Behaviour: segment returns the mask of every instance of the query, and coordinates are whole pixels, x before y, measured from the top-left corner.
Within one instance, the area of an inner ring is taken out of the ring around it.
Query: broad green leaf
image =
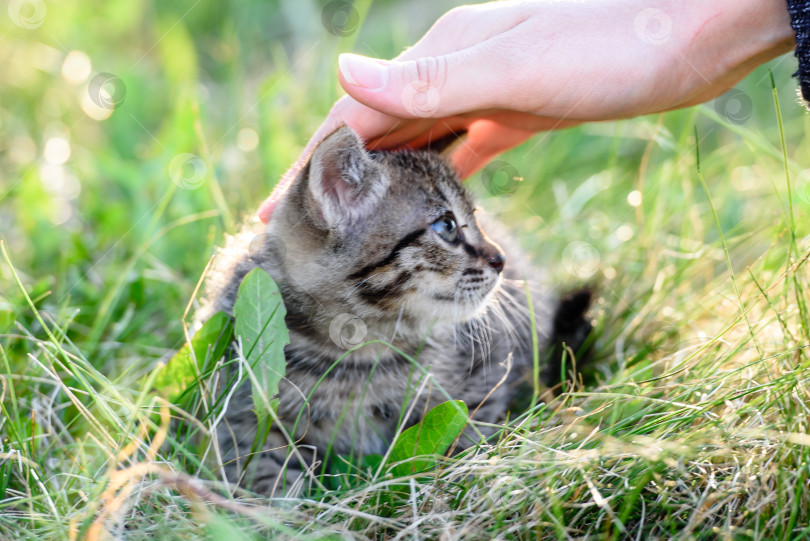
[[[428,412],[420,423],[402,432],[392,446],[389,458],[390,463],[405,461],[395,466],[392,471],[395,476],[404,476],[430,468],[435,462],[435,456],[444,454],[450,446],[461,433],[468,421],[468,409],[465,403],[461,401],[447,401],[436,406]]]
[[[284,348],[289,342],[289,333],[285,324],[286,311],[279,289],[270,276],[262,269],[257,268],[248,273],[239,288],[234,309],[236,335],[241,337],[243,352],[255,375],[253,398],[256,413],[260,420],[265,420],[269,414],[268,406],[273,407],[261,397],[263,392],[269,402],[278,392],[279,383],[285,373],[286,363],[284,355]],[[260,388],[262,393],[256,391],[255,384]]]
[[[187,342],[169,361],[165,366],[159,367],[159,371],[154,380],[153,386],[162,394],[169,397],[170,401],[175,402],[186,390],[192,386],[206,365],[206,361],[219,359],[224,353],[232,338],[233,327],[227,314],[219,312],[205,322],[191,340],[191,348]]]

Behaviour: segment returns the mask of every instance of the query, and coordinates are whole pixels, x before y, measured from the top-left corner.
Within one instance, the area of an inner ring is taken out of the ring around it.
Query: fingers
[[[533,11],[531,7],[518,3],[510,4],[493,2],[474,6],[463,6],[452,10],[439,19],[420,41],[393,60],[389,61],[352,54],[341,54],[338,60],[341,86],[357,101],[388,115],[403,118],[440,118],[498,106],[509,108],[509,95],[515,90],[511,82],[515,81],[514,68],[525,69],[525,41],[531,38],[519,29]]]
[[[444,55],[420,57],[414,60],[396,61],[387,61],[350,54],[342,54],[339,58],[340,82],[344,89],[359,102],[388,115],[405,119],[436,118],[451,116],[474,110],[485,109],[498,105],[503,85],[499,84],[501,64],[494,59],[492,51],[485,51],[483,46],[477,45],[470,48]]]
[[[367,141],[367,148],[370,150],[386,150],[401,147],[407,145],[413,140],[429,130],[435,125],[436,121],[432,119],[424,119],[422,120],[415,120],[403,121],[394,129],[378,137],[373,138]]]
[[[517,146],[531,137],[536,132],[510,128],[488,120],[478,120],[469,126],[467,137],[453,152],[450,157],[450,161],[453,167],[462,179],[468,177],[483,167],[493,157],[510,148]]]
[[[436,141],[451,133],[460,134],[465,133],[471,119],[460,117],[453,117],[440,119],[429,119],[418,121],[413,121],[404,127],[385,136],[369,142],[368,147],[372,149],[389,149],[405,147],[416,149],[426,147],[432,142]]]
[[[493,158],[499,154],[524,142],[534,135],[539,131],[558,129],[578,125],[579,121],[537,117],[533,117],[529,129],[524,128],[525,124],[520,127],[513,127],[494,120],[486,119],[478,120],[470,124],[466,138],[463,143],[457,146],[450,157],[450,161],[456,171],[463,180],[482,168]]]

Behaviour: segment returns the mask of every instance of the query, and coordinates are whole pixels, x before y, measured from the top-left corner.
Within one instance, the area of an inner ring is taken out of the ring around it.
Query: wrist
[[[688,57],[704,67],[703,73],[716,73],[718,79],[727,73],[733,73],[743,66],[757,65],[790,51],[794,46],[794,36],[785,0],[720,0],[713,2],[699,1],[698,13],[686,46]]]

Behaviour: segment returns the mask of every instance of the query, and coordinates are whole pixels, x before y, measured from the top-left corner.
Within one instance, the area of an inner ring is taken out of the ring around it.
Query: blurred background
[[[440,15],[458,3],[442,1],[315,2],[306,0],[149,2],[144,0],[111,1],[9,0],[0,18],[0,232],[10,260],[32,299],[58,323],[97,366],[114,374],[125,368],[147,369],[152,361],[175,349],[183,340],[181,320],[214,247],[249,218],[295,157],[341,92],[336,76],[337,54],[349,51],[389,59],[417,40]],[[808,119],[795,96],[794,59],[788,55],[757,70],[735,90],[714,102],[684,111],[614,123],[600,123],[536,137],[468,181],[486,209],[502,216],[536,259],[545,264],[558,283],[600,282],[609,315],[619,319],[635,312],[651,290],[670,283],[675,296],[683,269],[699,265],[682,294],[688,295],[727,270],[718,232],[696,173],[695,132],[699,136],[702,165],[736,266],[742,269],[770,248],[786,223],[791,203],[803,217],[807,209],[808,160],[796,150],[807,147]],[[6,262],[0,265],[0,329],[18,321],[25,328],[37,329]],[[788,200],[770,69],[783,107],[788,163],[794,190]],[[659,309],[678,319],[677,299]]]

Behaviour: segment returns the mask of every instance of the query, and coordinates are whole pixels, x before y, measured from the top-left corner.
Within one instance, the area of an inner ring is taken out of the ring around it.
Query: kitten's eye
[[[442,239],[451,244],[455,244],[459,241],[458,236],[458,230],[454,216],[452,213],[448,212],[441,218],[434,222],[431,226]]]

